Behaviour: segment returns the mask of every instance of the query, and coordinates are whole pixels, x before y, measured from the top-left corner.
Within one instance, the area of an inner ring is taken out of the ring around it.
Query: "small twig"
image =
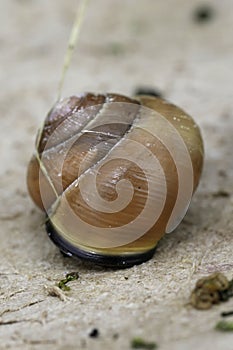
[[[232,316],[233,314],[233,309],[232,311],[224,312],[221,313],[221,316],[224,317]]]
[[[0,220],[5,221],[16,219],[24,214],[22,210],[18,210],[20,211],[16,211],[16,212],[11,214],[7,214],[0,216]]]
[[[73,27],[70,36],[68,44],[68,47],[65,55],[64,62],[62,70],[61,78],[59,82],[58,89],[58,93],[57,100],[59,100],[60,99],[64,81],[67,70],[69,68],[74,49],[76,45],[80,30],[88,0],[82,0],[79,8],[77,12]]]
[[[23,319],[21,320],[17,320],[1,321],[0,319],[0,326],[10,325],[20,323],[28,322],[32,323],[30,322],[42,323],[38,320],[30,319]]]
[[[25,289],[20,289],[22,290],[15,291],[8,295],[6,295],[5,291],[1,292],[0,297],[1,300],[3,300],[7,298],[10,298],[18,294],[22,293],[26,291]]]
[[[216,198],[220,197],[224,197],[226,198],[230,197],[230,193],[224,190],[219,190],[219,191],[212,193],[212,196]]]
[[[47,288],[48,294],[50,296],[57,297],[62,301],[66,301],[67,299],[66,295],[64,294],[60,288],[56,286],[52,286],[52,287]]]
[[[64,61],[62,69],[61,77],[58,84],[57,98],[57,102],[61,97],[61,95],[65,77],[67,71],[70,65],[70,64],[74,49],[75,48],[81,27],[82,22],[83,20],[86,7],[89,0],[81,0],[81,3],[79,8],[78,9],[71,33],[69,38],[68,45],[65,55]],[[36,149],[39,149],[39,145],[44,127],[44,124],[39,130],[37,135],[36,142]],[[37,152],[35,155],[40,165],[40,169],[45,173],[45,176],[47,174],[47,170],[43,168],[43,165],[40,160],[40,156]],[[48,176],[48,180],[53,189],[56,196],[57,197],[58,197],[56,191],[56,190],[50,178]]]
[[[25,344],[34,345],[46,345],[55,344],[58,342],[55,340],[48,340],[48,339],[43,340],[37,339],[39,340],[33,340],[23,339],[23,340]]]
[[[44,299],[41,300],[33,301],[27,304],[22,306],[15,309],[10,309],[8,308],[4,310],[0,313],[0,317],[1,317],[5,314],[11,312],[15,312],[19,311],[28,307],[30,307],[36,304],[41,303],[45,301]]]

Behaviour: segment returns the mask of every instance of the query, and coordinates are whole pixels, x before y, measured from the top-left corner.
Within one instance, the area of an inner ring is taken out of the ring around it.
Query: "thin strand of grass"
[[[84,16],[86,7],[88,3],[89,0],[82,0],[78,9],[71,33],[69,38],[68,45],[65,56],[64,60],[64,64],[63,64],[61,77],[58,86],[58,91],[57,100],[61,99],[62,90],[64,83],[65,77],[71,61],[75,47],[76,47],[77,41],[79,37],[80,31]]]

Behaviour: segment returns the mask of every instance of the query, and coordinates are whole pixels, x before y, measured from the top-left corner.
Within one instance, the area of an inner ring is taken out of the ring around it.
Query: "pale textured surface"
[[[0,222],[0,348],[25,349],[128,349],[132,337],[137,336],[156,341],[161,350],[180,349],[233,349],[233,335],[219,333],[213,330],[221,311],[233,309],[233,300],[204,312],[193,310],[187,304],[190,291],[198,278],[216,270],[224,272],[228,277],[232,277],[233,265],[232,251],[233,247],[233,167],[232,163],[233,131],[232,83],[233,79],[233,0],[209,1],[217,12],[211,22],[200,25],[192,21],[192,13],[200,1],[174,0],[165,1],[143,0],[100,0],[91,2],[83,27],[80,43],[67,78],[64,95],[85,91],[112,91],[131,94],[135,86],[139,84],[156,86],[162,90],[166,98],[179,105],[193,115],[202,128],[205,141],[206,155],[205,167],[201,183],[186,218],[176,231],[162,240],[153,259],[143,265],[120,271],[107,270],[62,257],[47,237],[43,225],[44,215],[36,209],[28,196],[25,183],[26,167],[32,151],[36,131],[54,101],[64,53],[73,17],[76,1],[66,0],[15,1],[11,0],[0,0],[1,89],[0,102],[1,117]],[[69,271],[79,271],[80,279],[70,284],[72,288],[65,301],[49,296],[45,286],[51,287]],[[99,339],[89,339],[88,334],[93,327],[97,327],[101,333]],[[229,197],[213,197],[220,189],[229,192]],[[119,334],[118,339],[112,339],[115,333]]]

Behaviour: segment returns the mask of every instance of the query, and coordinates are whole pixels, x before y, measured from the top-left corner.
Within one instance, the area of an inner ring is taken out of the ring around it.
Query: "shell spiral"
[[[203,144],[199,129],[191,117],[177,107],[159,98],[144,96],[138,96],[133,99],[117,94],[96,95],[88,93],[78,97],[74,96],[58,102],[49,113],[41,130],[38,134],[36,152],[29,165],[28,174],[28,187],[32,198],[39,207],[46,211],[49,218],[49,230],[51,237],[62,250],[80,256],[87,254],[94,256],[130,256],[143,254],[154,249],[159,239],[167,232],[173,231],[184,217],[200,177],[203,160]]]

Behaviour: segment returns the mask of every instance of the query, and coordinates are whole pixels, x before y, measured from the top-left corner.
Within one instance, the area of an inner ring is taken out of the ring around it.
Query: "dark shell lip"
[[[107,255],[103,255],[92,252],[85,251],[74,246],[60,236],[55,229],[52,224],[49,218],[45,224],[48,235],[55,245],[60,249],[62,253],[69,257],[76,257],[84,260],[89,261],[95,264],[107,267],[124,268],[132,267],[132,266],[140,264],[147,261],[153,257],[156,247],[147,251],[143,253],[137,254]]]

